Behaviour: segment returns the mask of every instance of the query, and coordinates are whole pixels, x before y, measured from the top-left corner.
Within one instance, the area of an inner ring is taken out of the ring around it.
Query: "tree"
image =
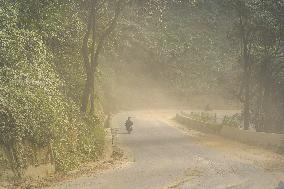
[[[282,52],[283,30],[283,5],[283,1],[266,1],[254,0],[246,1],[241,0],[237,1],[230,1],[225,3],[235,10],[238,21],[235,21],[235,27],[234,29],[235,35],[240,41],[240,51],[243,74],[242,74],[240,91],[238,95],[244,106],[243,112],[244,116],[244,128],[248,129],[251,123],[255,127],[257,131],[269,131],[280,132],[271,126],[272,120],[276,120],[275,114],[275,108],[277,105],[273,103],[272,96],[276,97],[277,89],[275,88],[281,88],[279,85],[279,77],[278,80],[278,84],[275,83],[275,76],[279,76],[277,72],[282,73],[283,69],[281,65],[283,61],[281,57]]]
[[[283,15],[284,5],[282,1],[260,1],[255,4],[256,13],[254,19],[255,24],[257,25],[255,43],[255,59],[256,61],[254,79],[255,85],[254,89],[255,93],[254,107],[252,112],[254,116],[254,123],[257,131],[274,132],[282,132],[284,128],[281,128],[281,112],[283,112],[283,107],[281,93],[282,93],[283,67],[283,39],[284,35],[283,30]],[[281,103],[275,103],[277,99]]]
[[[53,0],[48,2],[44,0],[24,1],[12,1],[0,0],[0,29],[0,102],[0,154],[5,156],[0,158],[2,165],[10,165],[4,168],[11,169],[17,177],[21,176],[22,170],[31,165],[38,165],[41,152],[48,148],[48,153],[44,160],[54,164],[57,171],[65,171],[74,168],[83,162],[97,159],[102,152],[103,142],[103,129],[101,128],[103,117],[98,115],[92,116],[80,116],[79,107],[75,100],[68,95],[73,92],[70,83],[65,82],[66,70],[72,76],[72,80],[79,79],[82,75],[77,63],[80,50],[75,44],[81,37],[81,24],[77,12],[79,5],[73,1],[61,1]],[[68,71],[69,65],[77,68]]]
[[[86,79],[82,97],[81,110],[84,114],[87,112],[88,105],[90,105],[90,113],[94,113],[95,88],[95,79],[96,75],[97,67],[99,63],[99,56],[104,46],[105,41],[111,33],[115,28],[118,19],[124,7],[127,5],[128,1],[123,0],[111,1],[106,1],[86,1],[87,11],[87,20],[86,25],[87,25],[83,39],[82,50],[83,62],[84,70],[85,68]],[[107,21],[105,17],[109,17]],[[113,15],[109,18],[111,13]]]

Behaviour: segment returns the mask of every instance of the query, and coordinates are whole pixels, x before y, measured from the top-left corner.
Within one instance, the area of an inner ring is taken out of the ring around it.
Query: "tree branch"
[[[117,21],[122,10],[122,9],[121,5],[123,4],[123,0],[119,0],[121,1],[118,1],[116,6],[115,13],[114,17],[112,18],[106,27],[106,28],[100,38],[96,49],[95,51],[94,58],[92,62],[92,71],[96,71],[95,70],[98,64],[98,58],[99,54],[101,51],[103,47],[103,45],[106,39],[111,33],[114,29],[116,25]]]
[[[89,69],[90,71],[90,63],[89,56],[88,43],[90,34],[92,29],[93,15],[93,7],[91,7],[88,12],[87,28],[85,32],[85,34],[83,38],[82,51],[83,58],[83,62],[85,70],[86,74],[87,73]]]

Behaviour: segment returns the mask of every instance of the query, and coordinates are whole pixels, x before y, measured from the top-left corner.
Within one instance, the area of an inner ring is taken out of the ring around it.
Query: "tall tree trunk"
[[[87,78],[88,79],[86,79],[83,93],[82,97],[81,106],[81,111],[84,113],[88,112],[87,111],[88,106],[90,99],[91,83],[92,83],[90,75],[88,73]]]
[[[274,123],[273,115],[276,113],[272,111],[272,93],[271,95],[272,90],[272,86],[273,82],[271,76],[270,68],[268,67],[267,66],[266,73],[264,76],[265,78],[264,88],[263,105],[264,117],[263,121],[264,131],[267,132],[273,131],[272,125],[273,126],[275,122]]]
[[[258,82],[257,99],[256,104],[257,110],[256,131],[258,132],[262,132],[266,129],[264,127],[265,113],[265,108],[266,104],[265,104],[267,92],[268,88],[267,87],[268,71],[269,66],[268,63],[270,61],[268,57],[269,56],[266,55],[262,61],[261,67],[260,71],[258,75]],[[267,55],[267,51],[266,53]]]
[[[248,130],[250,123],[250,74],[250,67],[248,57],[245,56],[244,59],[245,68],[244,75],[244,129],[247,130]]]
[[[93,81],[91,85],[90,98],[90,113],[91,115],[95,113],[95,74],[92,79]]]
[[[240,8],[239,6],[240,12],[240,20],[241,38],[242,54],[244,70],[243,80],[244,92],[244,106],[243,110],[244,116],[244,129],[247,130],[249,129],[250,121],[250,89],[251,71],[249,45],[249,31],[247,31],[246,27],[247,19],[249,19],[245,17],[245,12],[243,12],[245,9],[245,2],[240,2]]]
[[[87,28],[83,40],[82,50],[83,60],[85,71],[87,78],[85,82],[85,86],[82,97],[81,111],[86,114],[89,104],[90,106],[90,114],[94,113],[95,107],[94,108],[95,94],[95,78],[99,59],[99,55],[103,48],[104,42],[114,29],[116,25],[117,20],[122,9],[122,7],[126,5],[123,0],[116,1],[115,14],[113,18],[112,18],[104,29],[100,36],[96,31],[97,23],[96,25],[97,17],[96,13],[99,9],[98,7],[102,6],[105,2],[103,1],[100,5],[96,0],[92,0],[90,6],[91,6],[89,10],[88,15]],[[89,37],[92,35],[92,38]],[[91,45],[89,48],[90,43]],[[91,39],[91,43],[88,42],[90,42]]]
[[[250,99],[249,88],[249,84],[247,83],[245,87],[245,91],[244,106],[244,129],[247,130],[248,130],[250,123]]]
[[[94,35],[94,30],[95,24],[94,19],[95,21],[95,5],[96,1],[93,1],[88,12],[87,28],[86,29],[85,34],[83,38],[82,48],[83,64],[85,72],[87,77],[86,79],[84,88],[82,96],[81,105],[81,111],[84,113],[86,113],[90,99],[90,93],[91,89],[90,87],[92,83],[92,79],[91,64],[89,56],[89,47],[88,45],[90,36],[92,31]],[[94,48],[94,41],[92,44],[92,51]]]
[[[263,85],[260,83],[257,90],[256,104],[255,121],[255,128],[257,132],[259,132],[263,131]]]

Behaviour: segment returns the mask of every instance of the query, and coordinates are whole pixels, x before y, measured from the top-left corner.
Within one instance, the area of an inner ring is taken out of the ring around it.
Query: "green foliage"
[[[231,93],[227,90],[228,86],[228,78],[235,77],[235,74],[229,74],[236,71],[235,66],[237,59],[227,37],[227,31],[232,25],[229,17],[223,14],[220,5],[213,2],[203,3],[192,3],[180,1],[168,1],[165,5],[159,1],[155,1],[155,5],[143,7],[139,4],[134,4],[124,15],[117,28],[118,31],[115,39],[118,40],[119,48],[113,52],[115,64],[110,65],[118,75],[122,75],[126,74],[134,78],[138,74],[143,73],[142,77],[151,78],[161,86],[180,99],[186,99],[188,95],[194,94]]]
[[[0,20],[5,21],[0,23],[0,130],[0,145],[5,153],[6,158],[10,163],[10,167],[16,174],[16,176],[21,176],[21,171],[32,162],[28,159],[32,155],[28,149],[34,149],[38,152],[44,148],[51,148],[50,155],[54,162],[58,171],[65,171],[74,168],[83,162],[97,159],[102,154],[104,139],[104,132],[102,128],[103,116],[99,111],[96,115],[88,116],[82,116],[74,99],[79,97],[77,95],[69,97],[65,94],[79,93],[78,88],[70,87],[70,83],[66,83],[63,77],[68,68],[67,64],[75,63],[78,59],[80,50],[77,45],[70,49],[65,45],[74,43],[74,38],[80,31],[77,27],[71,36],[66,36],[72,23],[68,23],[64,15],[66,11],[60,13],[58,10],[66,10],[67,4],[60,6],[62,9],[55,8],[59,4],[55,2],[43,3],[46,1],[17,2],[1,1],[0,14]],[[77,85],[81,84],[79,79],[81,76],[79,62],[73,66],[72,72],[68,76],[74,81],[78,79]],[[51,44],[52,39],[57,41],[55,46]],[[66,33],[62,36],[59,35],[63,29]],[[39,11],[38,14],[32,15],[33,11]],[[35,10],[36,5],[40,5],[39,10]],[[78,57],[71,60],[66,57]],[[56,65],[60,60],[63,65]],[[56,23],[54,18],[58,18]],[[58,20],[62,21],[60,25]],[[50,11],[45,12],[41,10]]]
[[[212,114],[205,112],[191,112],[190,114],[186,113],[183,112],[183,114],[193,120],[198,121],[204,123],[216,123],[217,121],[216,114]]]
[[[243,119],[241,114],[237,113],[238,114],[235,114],[231,116],[224,116],[222,124],[224,125],[233,127],[238,128],[242,126]]]
[[[279,0],[273,1],[250,0],[248,1],[238,0],[236,1],[224,1],[226,6],[233,14],[234,27],[231,29],[230,38],[239,48],[240,65],[239,69],[239,77],[231,88],[238,87],[235,93],[246,108],[246,112],[244,116],[244,120],[254,126],[257,131],[268,132],[283,132],[283,114],[284,110],[283,95],[283,75],[284,71],[283,46],[283,16],[284,6],[283,1]]]
[[[178,113],[176,119],[182,123],[190,127],[190,128],[198,130],[204,132],[215,133],[219,133],[221,130],[223,126],[222,124],[217,124],[215,116],[211,116],[207,113],[201,112],[202,113],[192,112],[189,114],[182,112],[183,115],[179,115]]]

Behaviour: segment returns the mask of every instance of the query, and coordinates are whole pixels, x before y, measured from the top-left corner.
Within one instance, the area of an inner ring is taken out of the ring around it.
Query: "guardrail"
[[[184,115],[178,114],[176,114],[176,120],[190,128],[196,130],[203,132],[216,134],[219,133],[222,128],[222,125],[220,124],[205,123],[191,119],[188,117]]]
[[[284,139],[284,134],[268,133],[251,131],[249,130],[243,130],[236,128],[227,126],[223,126],[221,131],[220,134],[222,136],[242,142],[250,144],[268,147],[275,147],[277,148],[283,145]]]
[[[198,121],[192,119],[182,114],[176,114],[176,120],[179,122],[183,124],[191,129],[196,130],[207,133],[217,134],[222,136],[228,138],[239,141],[244,143],[261,146],[266,147],[275,147],[277,148],[284,144],[284,134],[266,133],[262,132],[258,132],[247,130],[241,130],[241,129],[228,126],[220,124],[215,124],[205,123]]]

